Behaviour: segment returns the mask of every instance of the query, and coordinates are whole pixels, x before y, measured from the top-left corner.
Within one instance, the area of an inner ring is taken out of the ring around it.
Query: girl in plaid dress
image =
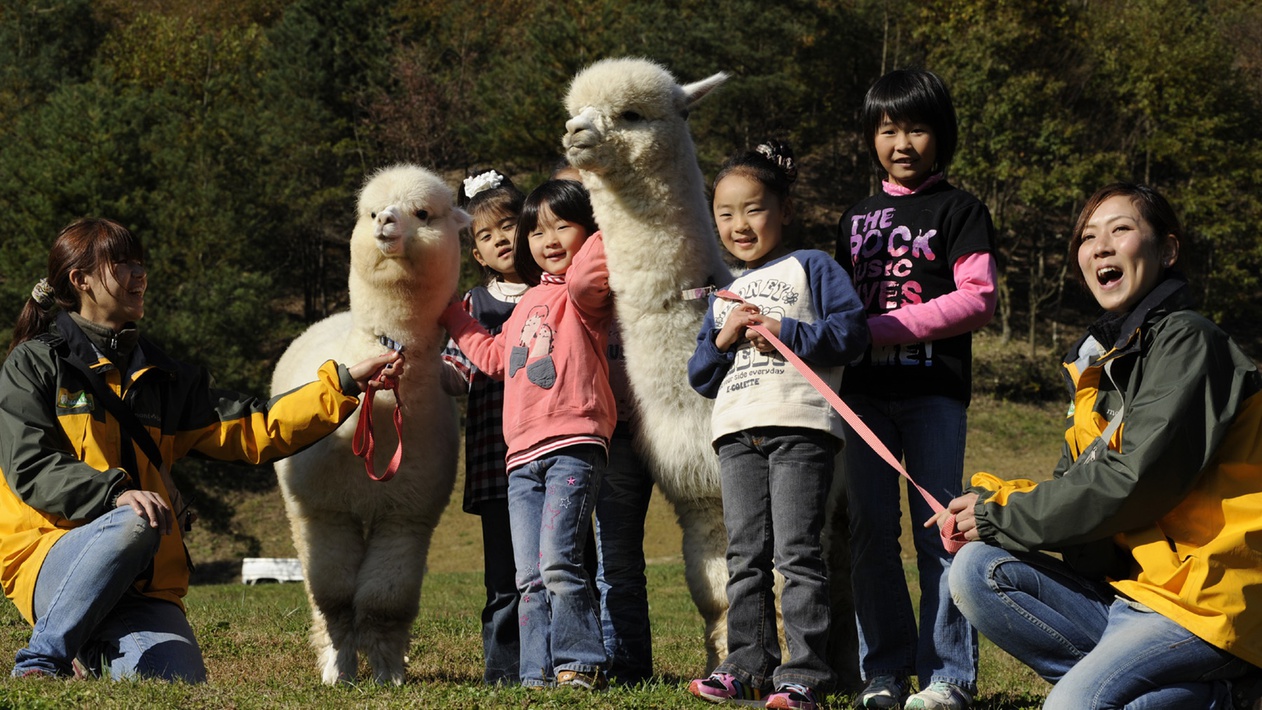
[[[465,439],[465,478],[463,510],[481,517],[484,548],[484,582],[487,596],[482,615],[485,684],[518,684],[519,678],[518,596],[507,504],[506,447],[502,427],[503,383],[478,371],[453,342],[449,342],[442,355],[446,364],[444,386],[451,396],[468,394]],[[527,288],[517,274],[513,261],[514,233],[525,197],[507,177],[492,169],[465,179],[458,195],[459,204],[474,218],[466,236],[471,242],[471,255],[484,271],[484,283],[464,294],[465,309],[491,333],[498,333]]]

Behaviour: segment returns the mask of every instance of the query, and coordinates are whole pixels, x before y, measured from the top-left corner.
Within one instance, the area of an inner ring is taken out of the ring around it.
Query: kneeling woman
[[[188,587],[189,567],[181,536],[188,511],[170,479],[169,464],[191,453],[215,459],[259,464],[293,453],[335,430],[358,406],[357,396],[374,372],[385,365],[392,375],[398,355],[390,353],[347,367],[330,361],[319,369],[315,381],[269,401],[215,388],[207,371],[172,360],[136,331],[143,313],[147,276],[142,243],[121,225],[106,219],[80,220],[62,229],[51,250],[47,277],[37,285],[18,320],[13,344],[0,372],[0,468],[6,485],[0,485],[0,581],[6,594],[34,627],[29,645],[17,653],[13,676],[71,676],[76,658],[90,673],[121,678],[134,676],[202,682],[206,667],[181,603]]]
[[[1262,427],[1262,381],[1253,362],[1213,323],[1190,309],[1190,288],[1173,268],[1184,232],[1166,199],[1147,187],[1119,184],[1100,189],[1087,203],[1074,229],[1072,246],[1085,285],[1105,311],[1063,363],[1074,392],[1063,454],[1051,480],[1041,483],[976,474],[971,490],[946,508],[967,538],[985,543],[964,545],[952,565],[949,582],[958,607],[981,632],[1054,685],[1045,708],[1231,708],[1231,685],[1242,686],[1262,662],[1262,449],[1256,443]]]

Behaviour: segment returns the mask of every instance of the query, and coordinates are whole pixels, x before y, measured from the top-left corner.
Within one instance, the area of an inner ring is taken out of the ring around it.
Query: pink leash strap
[[[915,487],[936,514],[946,509],[929,492],[918,484],[877,436],[814,371],[778,338],[762,325],[751,325],[747,327],[765,337],[787,361],[792,364],[877,454]],[[953,555],[968,541],[955,528],[955,516],[949,516],[939,532],[945,549]],[[747,303],[742,297],[728,290],[718,290],[715,296],[740,303]]]
[[[363,458],[367,475],[371,480],[383,482],[392,479],[396,474],[401,462],[403,445],[401,408],[398,403],[398,381],[396,377],[384,375],[385,365],[370,380],[361,405],[360,416],[352,442],[352,450],[354,454]],[[374,457],[375,449],[375,439],[372,420],[373,403],[376,390],[387,389],[395,393],[396,401],[393,413],[393,419],[398,438],[398,444],[393,456],[386,469],[379,478],[375,473]]]

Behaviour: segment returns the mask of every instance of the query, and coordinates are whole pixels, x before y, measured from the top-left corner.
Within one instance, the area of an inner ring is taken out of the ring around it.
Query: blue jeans
[[[77,657],[93,675],[107,674],[115,679],[138,677],[204,682],[206,675],[202,655],[183,611],[175,604],[138,594],[131,586],[152,562],[160,541],[159,533],[128,506],[117,508],[87,524],[69,531],[53,545],[38,574],[34,595],[35,625],[28,646],[17,653],[13,677],[32,670],[63,676],[73,675],[72,661]]]
[[[509,471],[509,508],[519,599],[520,635],[520,674],[522,685],[549,685],[559,671],[570,670],[587,673],[605,669],[607,663],[596,602],[583,567],[583,552],[594,502],[606,464],[606,452],[596,445],[571,446]]]
[[[1230,681],[1254,670],[1244,661],[1201,640],[1167,618],[1139,604],[1118,597],[1109,586],[1083,579],[1060,560],[1038,553],[1014,553],[983,543],[969,543],[958,553],[949,575],[951,591],[960,609],[987,638],[1055,685],[1043,708],[1080,710],[1097,708],[1230,710]]]
[[[634,450],[630,439],[615,434],[610,443],[610,462],[602,481],[595,505],[595,522],[598,566],[596,582],[601,598],[601,622],[610,675],[621,683],[630,684],[638,683],[652,676],[652,648],[646,583],[644,550],[645,520],[654,483],[647,467]]]
[[[899,539],[901,531],[900,487],[905,479],[874,453],[873,449],[848,427],[845,458],[853,565],[852,582],[860,642],[860,666],[866,680],[878,675],[918,675],[921,687],[941,680],[975,693],[978,662],[977,634],[949,597],[948,574],[952,560],[941,544],[937,528],[924,529],[921,525],[933,512],[915,488],[907,485],[921,596],[919,632],[904,576]],[[904,465],[917,482],[943,503],[962,493],[962,473],[967,420],[965,403],[948,397],[932,396],[898,399],[849,396],[844,400]]]
[[[831,685],[835,677],[826,660],[830,612],[828,579],[820,541],[826,501],[833,476],[836,439],[826,432],[789,428],[768,427],[751,429],[722,437],[717,443],[722,485],[724,521],[727,533],[728,656],[716,670],[727,673],[756,688],[795,682],[819,690]],[[790,660],[782,664],[776,624],[773,566],[786,578],[780,604]]]
[[[515,684],[519,682],[519,661],[518,594],[515,577],[515,567],[508,504],[506,498],[479,502],[478,512],[481,519],[484,555],[484,584],[486,592],[486,602],[481,614],[484,657],[484,684]]]

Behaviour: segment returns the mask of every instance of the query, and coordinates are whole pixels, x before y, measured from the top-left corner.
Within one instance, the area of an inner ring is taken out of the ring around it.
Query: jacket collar
[[[1101,352],[1082,352],[1089,341],[1095,342],[1091,335],[1085,335],[1072,346],[1064,360],[1065,368],[1077,371],[1085,369],[1084,364],[1097,365],[1107,360],[1123,356],[1139,349],[1141,342],[1140,335],[1145,327],[1172,312],[1190,307],[1191,298],[1187,288],[1188,284],[1184,276],[1177,272],[1171,272],[1163,281],[1159,282],[1121,322],[1116,340],[1113,344],[1097,343]]]
[[[69,353],[94,369],[107,370],[117,366],[102,359],[98,351],[87,336],[65,310],[60,310],[55,317],[49,333],[68,345]],[[178,364],[144,336],[140,335],[137,342],[135,356],[137,365],[136,372],[148,367],[155,367],[173,375],[177,370]]]

